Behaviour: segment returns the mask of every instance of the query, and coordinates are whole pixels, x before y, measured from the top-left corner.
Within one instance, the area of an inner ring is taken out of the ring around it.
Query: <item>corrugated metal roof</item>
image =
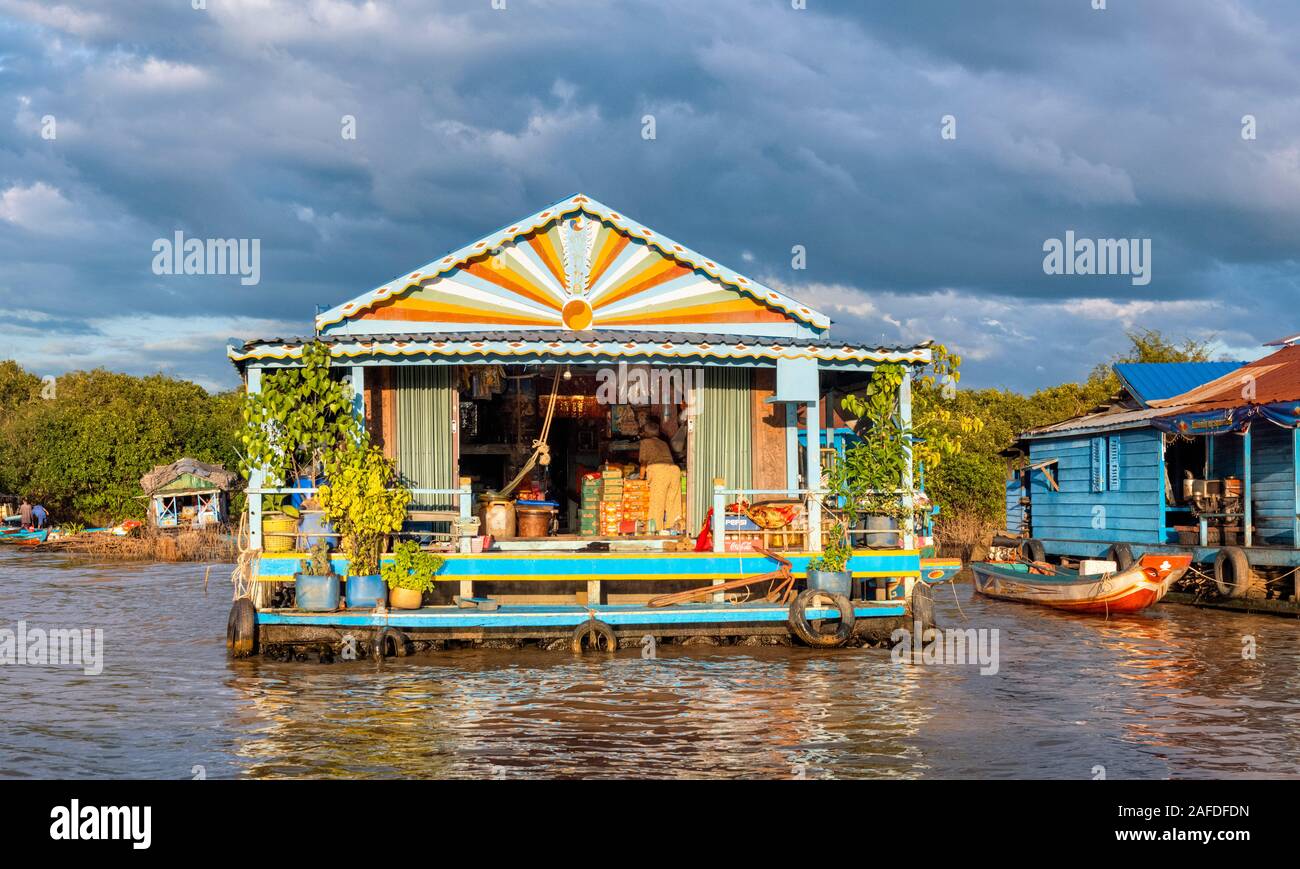
[[[1300,346],[1287,346],[1268,356],[1237,368],[1207,383],[1164,400],[1152,401],[1150,405],[1163,409],[1163,415],[1186,411],[1195,412],[1234,408],[1300,400]]]
[[[1115,373],[1137,400],[1145,406],[1154,401],[1168,399],[1196,388],[1234,371],[1247,363],[1240,361],[1217,361],[1210,362],[1130,363],[1121,363],[1113,366]]]
[[[1059,423],[1030,430],[1022,434],[1023,438],[1036,438],[1056,434],[1094,430],[1101,431],[1140,427],[1144,425],[1151,419],[1168,415],[1180,409],[1158,408],[1142,408],[1134,410],[1109,411],[1076,417]]]

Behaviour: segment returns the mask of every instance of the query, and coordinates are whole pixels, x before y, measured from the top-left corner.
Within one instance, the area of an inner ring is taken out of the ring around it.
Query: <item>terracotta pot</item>
[[[405,609],[417,609],[421,608],[423,594],[419,591],[405,588],[389,588],[389,603],[392,608]]]

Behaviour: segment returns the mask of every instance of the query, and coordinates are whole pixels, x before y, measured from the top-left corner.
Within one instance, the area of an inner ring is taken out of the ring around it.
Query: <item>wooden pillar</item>
[[[793,402],[785,402],[786,464],[787,471],[786,488],[792,492],[799,489],[799,478],[800,474],[799,463],[798,432],[798,404]]]
[[[807,444],[806,455],[806,481],[809,492],[808,498],[809,522],[808,534],[809,550],[813,552],[821,552],[821,506],[822,501],[821,488],[820,435],[819,402],[814,401],[807,404],[806,415]]]
[[[1252,440],[1253,424],[1245,430],[1243,441],[1243,463],[1244,535],[1245,547],[1253,546],[1252,524],[1253,520],[1252,489],[1252,467],[1253,459]]]
[[[915,504],[914,489],[913,452],[911,439],[912,419],[912,368],[904,366],[902,379],[899,386],[899,416],[904,435],[904,446],[905,460],[901,485],[903,492],[902,500],[907,518],[903,536],[903,547],[907,549],[915,548],[916,543],[914,530],[915,524],[911,511]]]
[[[353,364],[350,368],[350,379],[352,394],[352,407],[353,413],[364,428],[366,423],[365,404],[365,367]]]
[[[250,493],[247,497],[247,508],[249,516],[249,544],[251,549],[258,550],[262,549],[262,495]],[[246,370],[246,393],[257,394],[261,393],[263,369],[249,366]],[[265,485],[265,471],[260,467],[250,469],[249,480],[249,490],[260,490]]]

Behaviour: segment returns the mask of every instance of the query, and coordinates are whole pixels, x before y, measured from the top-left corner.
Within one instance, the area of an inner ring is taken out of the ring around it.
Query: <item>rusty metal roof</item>
[[[1300,400],[1300,346],[1286,346],[1270,355],[1242,366],[1203,385],[1167,399],[1148,402],[1151,407],[1162,409],[1162,415],[1170,415],[1175,412],[1198,412]]]

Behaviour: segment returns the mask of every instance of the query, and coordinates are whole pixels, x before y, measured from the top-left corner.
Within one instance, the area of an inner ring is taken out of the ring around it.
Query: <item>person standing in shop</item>
[[[661,435],[659,420],[651,416],[642,427],[638,459],[648,481],[649,497],[649,518],[659,531],[676,529],[676,525],[681,521],[680,469],[674,461],[671,449]]]

